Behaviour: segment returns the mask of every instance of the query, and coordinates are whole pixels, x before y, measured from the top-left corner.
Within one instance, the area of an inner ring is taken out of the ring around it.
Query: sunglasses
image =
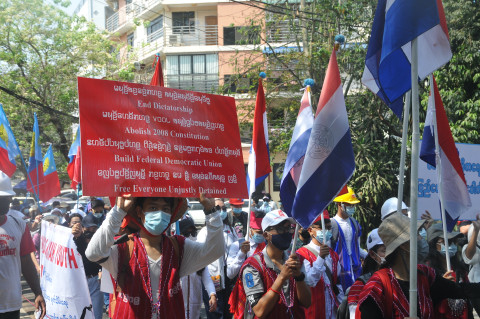
[[[221,211],[219,210],[225,211],[227,210],[226,206],[224,206],[216,205],[215,208],[216,211]]]

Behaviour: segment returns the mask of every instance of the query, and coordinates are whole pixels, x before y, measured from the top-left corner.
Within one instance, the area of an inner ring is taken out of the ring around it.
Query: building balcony
[[[142,61],[147,59],[156,53],[162,51],[165,47],[173,48],[171,47],[192,46],[203,46],[218,45],[218,27],[215,25],[197,25],[193,27],[184,26],[186,27],[173,27],[162,28],[148,35],[138,50],[139,60]]]
[[[296,43],[298,34],[301,34],[299,30],[297,33],[291,30],[298,27],[300,31],[300,26],[295,25],[291,26],[289,21],[277,21],[274,23],[268,23],[267,21],[266,34],[267,42],[272,43]]]
[[[106,20],[106,29],[111,32],[122,34],[134,27],[133,19],[135,15],[135,4],[131,3],[120,9],[112,15]]]
[[[135,10],[135,14],[137,18],[148,20],[155,16],[157,16],[159,12],[163,11],[163,1],[155,0],[134,0]]]
[[[217,74],[187,74],[185,75],[169,75],[165,76],[166,87],[185,90],[201,92],[208,93],[216,93],[218,88],[219,78]]]

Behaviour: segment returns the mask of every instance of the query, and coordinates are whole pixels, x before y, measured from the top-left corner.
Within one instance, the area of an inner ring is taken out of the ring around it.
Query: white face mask
[[[385,257],[382,257],[377,254],[377,253],[372,250],[372,251],[380,260],[379,266],[380,265],[381,265],[385,264],[386,260]],[[378,262],[376,259],[377,263],[378,263]]]

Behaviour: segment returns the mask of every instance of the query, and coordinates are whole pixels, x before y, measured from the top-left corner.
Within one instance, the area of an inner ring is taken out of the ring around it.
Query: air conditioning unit
[[[170,34],[172,35],[169,35],[169,41],[170,45],[180,45],[180,39],[179,35],[174,34]]]

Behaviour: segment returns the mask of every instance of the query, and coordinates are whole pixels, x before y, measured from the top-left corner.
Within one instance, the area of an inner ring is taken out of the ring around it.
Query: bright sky
[[[60,8],[70,15],[72,15],[77,6],[80,2],[82,0],[70,0],[71,3],[69,7],[65,8],[61,6],[57,6]],[[55,2],[52,0],[45,0],[45,2],[53,4]]]

